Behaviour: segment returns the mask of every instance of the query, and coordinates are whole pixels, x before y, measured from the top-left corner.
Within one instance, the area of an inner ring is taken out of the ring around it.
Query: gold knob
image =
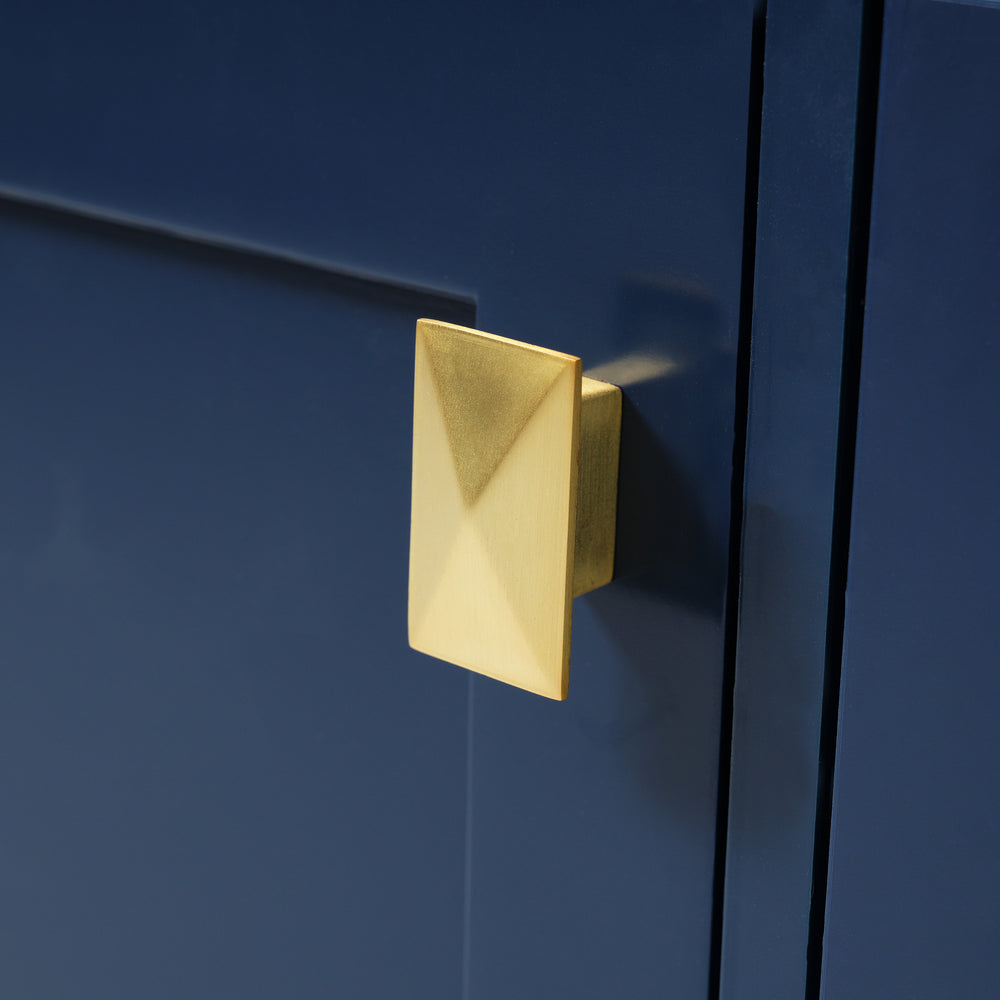
[[[614,385],[583,377],[579,358],[447,323],[419,319],[416,329],[411,524],[409,580],[409,643],[414,649],[552,699],[567,696],[572,598],[610,582],[613,571],[622,391]]]

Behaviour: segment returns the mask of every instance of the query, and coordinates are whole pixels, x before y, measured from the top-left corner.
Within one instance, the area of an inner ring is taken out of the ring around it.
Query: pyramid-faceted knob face
[[[409,643],[417,650],[552,698],[565,698],[568,670],[581,394],[580,359],[452,325],[420,320],[416,338],[409,598]]]

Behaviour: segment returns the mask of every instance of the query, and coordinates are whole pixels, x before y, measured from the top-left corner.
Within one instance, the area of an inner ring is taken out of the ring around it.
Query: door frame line
[[[736,664],[737,659],[744,507],[744,481],[748,431],[751,358],[763,104],[767,1],[759,0],[753,12],[748,97],[742,261],[737,347],[728,567],[724,624],[724,649],[718,766],[716,837],[713,875],[708,1000],[718,1000],[720,993],[731,768]]]

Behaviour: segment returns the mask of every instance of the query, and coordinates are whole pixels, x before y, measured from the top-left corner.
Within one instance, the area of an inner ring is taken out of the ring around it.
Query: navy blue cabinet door
[[[2,724],[4,991],[9,996],[370,997],[703,997],[708,989],[752,23],[750,4],[382,4],[95,3],[83,11],[13,3],[0,43],[0,104],[2,229]],[[413,321],[423,312],[572,353],[625,389],[618,572],[615,585],[576,602],[569,702],[551,704],[408,651],[404,625]]]
[[[996,704],[1000,698],[997,561],[1000,550],[1000,467],[997,448],[1000,408],[996,371],[1000,361],[1000,187],[1000,10],[987,6],[892,0],[886,10],[849,568],[822,989],[828,999],[898,996],[912,999],[994,995],[1000,873]]]
[[[416,671],[401,653],[407,514],[407,353],[403,348],[416,304],[379,300],[322,274],[9,205],[0,210],[3,360],[0,378],[2,489],[2,738],[4,995],[29,997],[320,996],[339,991],[367,996],[455,995],[459,981],[464,873],[465,683],[446,671]],[[370,406],[373,384],[392,384],[398,397]]]

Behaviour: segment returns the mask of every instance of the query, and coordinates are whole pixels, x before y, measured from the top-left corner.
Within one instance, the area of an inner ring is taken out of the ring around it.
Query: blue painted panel
[[[456,996],[459,991],[464,890],[466,685],[457,674],[413,669],[404,648],[412,325],[418,308],[317,273],[6,207],[0,216],[0,323],[4,331],[0,384],[0,782],[2,861],[0,868],[0,994],[9,997],[151,998]]]
[[[738,249],[742,214],[730,212],[730,182],[741,197],[751,0],[730,0],[698,10],[681,1],[643,0],[630,6],[628,18],[609,0],[562,5],[519,0],[470,4],[455,0],[273,3],[218,0],[209,6],[189,0],[136,4],[106,0],[76,10],[63,3],[10,0],[0,41],[0,91],[19,96],[0,105],[0,185],[316,256],[333,264],[440,287],[518,295],[552,269],[577,275],[575,294],[607,320],[607,290],[621,269],[658,272],[664,263],[715,288]]]
[[[773,1],[768,3],[748,428],[745,473],[739,633],[735,678],[720,996],[730,999],[800,1000],[805,995],[826,646],[843,346],[849,277],[848,266],[862,20],[860,3],[823,5]]]
[[[988,996],[996,993],[995,947],[1000,930],[996,901],[1000,890],[997,712],[1000,695],[1000,630],[997,626],[1000,486],[997,439],[1000,428],[1000,285],[996,279],[1000,245],[1000,9],[896,0],[887,6],[861,391],[822,991],[826,998]]]

